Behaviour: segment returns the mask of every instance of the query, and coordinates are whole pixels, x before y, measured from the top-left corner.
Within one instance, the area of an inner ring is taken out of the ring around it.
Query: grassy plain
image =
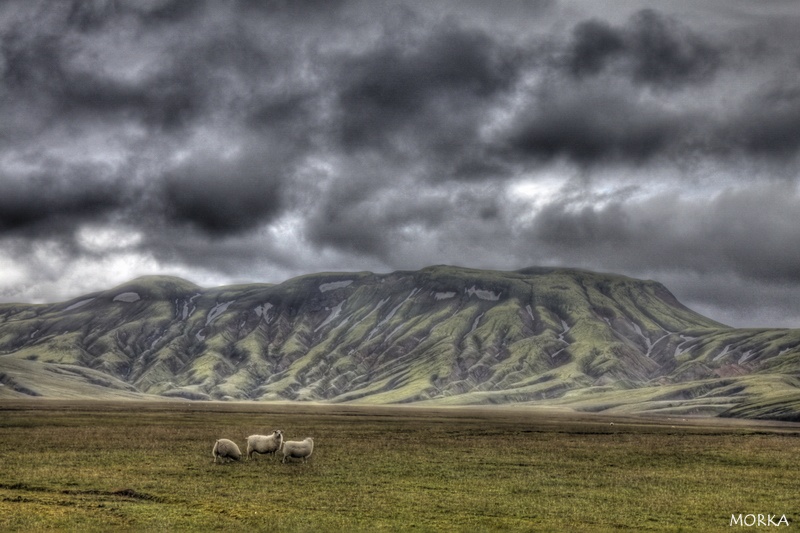
[[[800,426],[712,419],[647,419],[578,414],[566,410],[369,407],[332,405],[181,402],[91,402],[85,401],[0,401],[0,531],[558,531],[730,531],[731,514],[785,514],[793,531],[800,523],[800,479],[797,475]],[[230,437],[244,450],[246,435],[282,428],[289,439],[315,438],[315,453],[307,463],[282,464],[271,457],[215,465],[210,454],[215,438]]]

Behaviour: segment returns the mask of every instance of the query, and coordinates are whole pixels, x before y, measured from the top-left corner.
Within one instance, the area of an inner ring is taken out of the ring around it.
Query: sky
[[[442,1],[234,0],[39,1],[9,0],[0,3],[0,302],[59,302],[151,274],[176,275],[207,287],[246,282],[277,282],[315,272],[416,270],[436,263],[507,271],[536,266],[566,266],[660,281],[689,308],[736,327],[800,327],[800,8],[793,0],[574,1],[570,0]]]

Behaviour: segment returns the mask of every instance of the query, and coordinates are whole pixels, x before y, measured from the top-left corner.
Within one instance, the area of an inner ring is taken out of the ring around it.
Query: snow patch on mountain
[[[484,313],[481,313],[481,314],[477,316],[473,322],[472,327],[470,333],[472,333],[476,330],[481,319],[484,315]]]
[[[470,289],[465,289],[465,291],[470,297],[474,295],[475,296],[480,299],[490,301],[498,301],[500,297],[500,294],[497,294],[492,291],[477,288],[474,284]]]
[[[256,306],[254,310],[257,316],[264,319],[268,322],[269,324],[270,320],[268,316],[269,310],[273,307],[273,304],[267,302],[262,305]]]
[[[69,311],[77,309],[89,303],[95,299],[96,298],[89,298],[77,302],[71,305],[65,309],[65,311]]]
[[[223,313],[228,309],[228,307],[236,300],[216,304],[209,312],[205,325],[208,326],[215,320]]]
[[[727,344],[720,353],[713,358],[713,361],[716,361],[720,359],[726,355],[729,351],[731,344]]]
[[[535,318],[532,307],[530,304],[529,304],[525,306],[525,308],[531,319],[531,320],[535,322]]]
[[[340,281],[325,283],[320,285],[319,288],[320,292],[325,292],[337,289],[346,287],[353,283],[353,280],[344,280]]]
[[[421,290],[418,288],[414,288],[408,296],[390,311],[388,315],[382,320],[372,329],[367,338],[368,340],[384,325],[391,320],[398,310],[411,298]]]
[[[670,334],[668,331],[654,342],[652,342],[649,337],[645,335],[638,323],[631,322],[635,331],[645,342],[647,350],[645,357],[651,358],[654,347],[663,339],[669,336]],[[608,323],[610,324],[610,320]]]
[[[341,314],[342,308],[345,302],[344,300],[332,309],[330,315],[314,330],[315,332],[327,325],[337,318]]]
[[[558,339],[563,342],[570,344],[565,340],[565,336],[570,330],[571,329],[569,325],[564,319],[560,319],[562,327],[562,332],[559,334]]]
[[[201,296],[201,293],[197,293],[191,297],[190,297],[188,301],[183,301],[183,305],[180,309],[181,318],[185,321],[189,316],[191,316],[196,309],[196,305],[194,305],[194,300]],[[175,303],[177,312],[180,305],[180,300],[176,299]]]
[[[695,337],[686,336],[681,334],[680,337],[684,341],[676,346],[674,356],[676,358],[688,351],[688,349],[684,349],[684,345],[691,341],[695,340]]]
[[[356,327],[373,314],[383,307],[389,300],[388,298],[386,299],[381,299],[376,306],[376,307],[371,310],[363,317],[355,322],[349,329]]]
[[[135,302],[141,299],[139,294],[135,292],[124,292],[117,295],[112,300],[116,302],[118,301],[120,302],[131,303]]]
[[[753,350],[748,350],[743,353],[743,354],[738,361],[738,364],[742,364],[746,362],[750,359],[755,355],[756,355]]]

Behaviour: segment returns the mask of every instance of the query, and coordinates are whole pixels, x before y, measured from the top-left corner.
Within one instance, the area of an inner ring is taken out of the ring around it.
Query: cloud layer
[[[42,2],[5,1],[0,9],[0,298],[5,301],[52,301],[121,282],[136,275],[159,272],[181,275],[201,284],[281,280],[307,272],[337,270],[389,271],[444,263],[513,270],[532,265],[574,266],[663,280],[686,304],[731,325],[800,325],[800,200],[797,171],[800,152],[800,40],[795,31],[800,18],[790,2],[730,2],[723,11],[705,3],[624,3],[603,7],[582,1],[501,2],[488,7],[479,2],[210,2],[177,0]]]

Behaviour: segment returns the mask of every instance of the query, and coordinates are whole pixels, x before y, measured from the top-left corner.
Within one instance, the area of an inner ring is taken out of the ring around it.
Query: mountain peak
[[[145,275],[122,284],[104,292],[111,294],[119,294],[129,292],[139,294],[143,299],[145,296],[155,299],[162,299],[196,293],[203,290],[198,286],[191,282],[181,278],[173,276],[159,275]]]
[[[533,267],[515,271],[493,271],[438,265],[419,270],[377,274],[365,272],[309,274],[277,284],[245,284],[205,289],[180,278],[149,275],[66,304],[47,306],[0,306],[0,372],[4,361],[25,360],[14,369],[16,387],[0,386],[0,395],[48,392],[37,389],[36,368],[55,376],[67,366],[78,372],[68,382],[74,387],[84,369],[92,369],[91,381],[103,372],[115,383],[124,382],[143,394],[189,398],[389,403],[422,402],[444,404],[550,402],[597,410],[646,401],[643,409],[673,409],[688,399],[696,412],[721,413],[750,397],[755,402],[769,387],[758,385],[774,373],[797,375],[800,368],[800,330],[739,330],[727,328],[685,307],[660,283],[575,269]],[[796,381],[771,378],[769,383],[790,387]],[[659,402],[662,395],[671,399],[668,407]]]

